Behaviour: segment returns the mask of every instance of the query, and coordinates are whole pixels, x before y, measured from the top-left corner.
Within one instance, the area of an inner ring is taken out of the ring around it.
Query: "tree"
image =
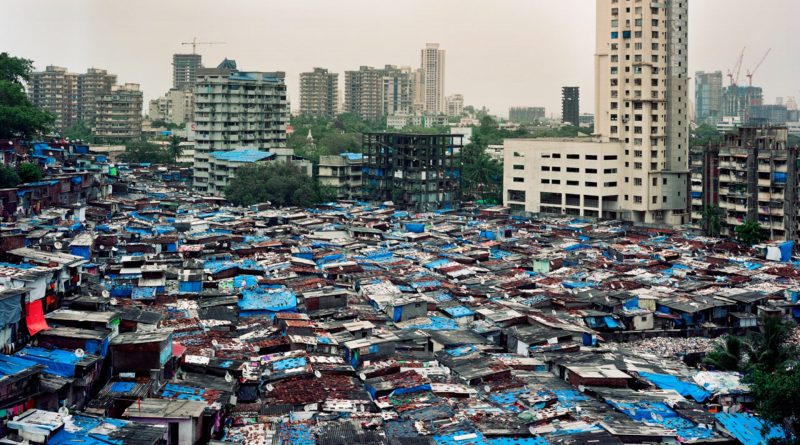
[[[126,151],[119,157],[123,162],[136,163],[169,164],[173,162],[173,158],[169,152],[154,144],[146,142],[132,142],[126,145]]]
[[[4,165],[0,165],[0,189],[10,188],[15,187],[20,183],[20,179],[17,173],[12,169]]]
[[[170,144],[168,148],[168,152],[173,162],[177,162],[177,160],[181,155],[183,151],[181,144],[181,139],[177,136],[172,136],[170,139]]]
[[[757,370],[750,377],[751,394],[756,402],[756,412],[766,420],[783,426],[787,432],[793,435],[795,439],[786,438],[778,443],[800,443],[800,390],[800,367],[796,366],[790,370],[781,370],[773,373]]]
[[[747,351],[750,366],[766,372],[772,372],[776,370],[785,369],[788,364],[797,359],[797,349],[790,342],[793,331],[796,326],[795,324],[776,317],[766,317],[761,320],[759,331],[751,336],[750,346]]]
[[[725,371],[739,371],[744,351],[744,345],[742,339],[736,336],[730,336],[726,338],[725,344],[719,344],[705,356],[705,363],[714,367],[715,369]]]
[[[21,163],[18,168],[17,172],[19,179],[22,183],[27,183],[40,181],[43,177],[43,173],[41,169],[37,166],[31,163]]]
[[[497,201],[501,198],[503,168],[502,164],[490,156],[486,151],[487,147],[480,135],[472,137],[472,142],[464,147],[462,154],[462,176],[464,188],[467,193],[472,195],[477,199],[489,199]]]
[[[749,220],[736,227],[735,230],[736,238],[743,243],[750,245],[753,245],[768,239],[768,235],[764,229],[762,229],[757,221]]]
[[[700,146],[704,147],[712,145],[719,145],[722,141],[722,135],[715,127],[707,124],[702,124],[692,131],[690,133],[690,147]]]
[[[24,91],[23,82],[29,80],[32,69],[32,61],[11,56],[5,52],[0,54],[0,138],[28,137],[48,132],[55,119],[53,115],[32,105]]]
[[[82,121],[78,121],[62,131],[62,136],[68,139],[73,140],[81,140],[85,142],[90,143],[94,142],[94,137],[92,133],[90,128]]]
[[[715,205],[705,206],[703,211],[701,224],[707,235],[716,237],[720,235],[721,231],[722,218],[724,217],[724,211],[718,206]]]
[[[266,164],[241,167],[236,170],[236,175],[225,190],[226,199],[236,205],[246,206],[258,203],[269,202],[276,206],[308,206],[322,201],[320,189],[317,183],[298,167],[287,163],[271,162]]]

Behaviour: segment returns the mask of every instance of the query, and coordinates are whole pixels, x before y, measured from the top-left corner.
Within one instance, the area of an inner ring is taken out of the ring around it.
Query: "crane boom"
[[[752,70],[752,71],[748,70],[747,74],[748,80],[748,85],[752,87],[752,78],[757,71],[763,63],[771,51],[771,48],[769,48],[760,60]]]
[[[207,45],[226,44],[226,42],[212,42],[214,41],[207,42],[197,41],[197,37],[194,37],[191,42],[181,42],[181,45],[192,45],[192,54],[196,54],[196,46],[199,45]]]
[[[729,77],[730,82],[731,86],[735,86],[738,82],[741,68],[746,47],[744,47],[741,52],[735,64],[732,69],[728,70],[727,76]]]

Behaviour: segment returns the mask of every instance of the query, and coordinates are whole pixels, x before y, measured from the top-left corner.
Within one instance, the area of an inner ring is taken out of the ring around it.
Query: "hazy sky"
[[[343,72],[363,65],[382,66],[386,64],[419,66],[419,52],[426,42],[439,42],[446,51],[446,94],[463,93],[466,104],[483,105],[503,116],[510,105],[546,106],[548,114],[560,114],[560,86],[569,85],[581,86],[581,112],[593,112],[594,0],[581,0],[145,0],[0,0],[4,18],[0,31],[0,50],[32,59],[39,70],[52,63],[80,73],[93,66],[118,74],[118,81],[140,83],[147,100],[162,95],[171,85],[171,54],[192,49],[179,44],[196,36],[203,41],[225,41],[227,45],[199,46],[205,66],[215,66],[224,57],[234,58],[242,70],[285,71],[293,110],[299,106],[298,74],[318,65],[339,73],[343,85]],[[753,81],[764,88],[767,102],[772,103],[777,96],[800,96],[800,46],[796,37],[800,10],[799,0],[690,0],[690,70],[726,70],[732,66],[743,46],[747,47],[741,78],[745,82],[746,68],[754,66],[768,48],[773,49]]]

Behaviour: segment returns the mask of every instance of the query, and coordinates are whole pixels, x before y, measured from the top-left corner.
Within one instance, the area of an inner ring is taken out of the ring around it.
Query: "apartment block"
[[[798,178],[797,173],[798,147],[787,147],[788,129],[784,126],[741,126],[737,131],[726,133],[723,144],[719,150],[719,205],[726,215],[723,227],[724,234],[734,236],[734,228],[748,220],[757,221],[773,240],[788,240],[797,238],[797,196]]]
[[[113,86],[110,92],[96,97],[96,115],[93,132],[96,137],[105,141],[116,142],[135,140],[141,136],[142,126],[142,117],[143,95],[138,84],[128,83]]]
[[[721,71],[709,72],[698,71],[695,75],[695,122],[702,124],[715,125],[722,120],[723,113],[723,102],[722,98],[723,84],[723,75]]]
[[[421,211],[425,211],[455,206],[458,202],[461,190],[461,155],[463,144],[461,135],[438,134],[371,133],[363,136],[363,152],[366,157],[363,173],[363,181],[365,198],[371,201],[393,201],[396,205]]]
[[[461,116],[463,111],[464,105],[464,98],[462,94],[454,94],[447,97],[446,100],[446,113],[448,117],[457,117]]]
[[[580,108],[579,104],[580,98],[579,87],[570,87],[562,87],[562,123],[569,124],[575,126],[580,126]]]
[[[67,68],[52,66],[47,66],[44,71],[31,73],[30,79],[28,83],[28,95],[32,104],[52,113],[55,117],[54,128],[58,131],[62,130],[77,122],[79,116],[78,109],[78,74],[70,73]]]
[[[414,73],[410,68],[387,65],[381,69],[365,66],[360,67],[358,71],[345,71],[345,97],[344,106],[345,112],[354,113],[365,119],[374,119],[389,115],[400,114],[408,114],[413,110],[415,77]]]
[[[323,68],[314,68],[312,72],[300,73],[300,111],[301,115],[320,117],[331,117],[337,115],[339,98],[338,89],[338,73],[332,73]]]
[[[226,151],[241,149],[268,151],[285,147],[289,107],[286,96],[285,74],[281,72],[258,72],[237,70],[234,61],[226,60],[216,68],[200,68],[197,72],[197,81],[194,88],[194,115],[195,129],[194,188],[201,192],[220,193],[217,188],[209,184],[210,174],[209,153],[215,151]]]
[[[77,89],[78,101],[77,105],[78,119],[90,128],[94,125],[97,112],[97,98],[101,96],[109,93],[117,81],[117,76],[113,74],[109,74],[106,70],[94,68],[89,68],[86,73],[79,74],[77,80]]]
[[[208,161],[210,174],[208,183],[208,194],[222,194],[231,181],[235,176],[237,169],[244,166],[250,166],[262,164],[271,161],[275,159],[275,153],[263,151],[247,149],[238,149],[240,150],[222,151],[216,151],[208,153]]]
[[[202,57],[198,54],[174,54],[172,63],[173,71],[173,88],[182,90],[187,89],[191,90],[196,82],[197,70],[202,68]]]
[[[318,179],[321,185],[328,187],[335,190],[337,199],[345,199],[352,200],[361,198],[363,194],[362,172],[364,163],[364,158],[362,154],[358,153],[342,153],[338,155],[331,155],[321,156],[318,165]]]
[[[164,95],[149,102],[148,117],[151,121],[155,121],[159,120],[178,125],[182,125],[192,121],[194,112],[194,93],[190,90],[171,89]]]
[[[691,175],[690,196],[691,200],[690,205],[691,221],[692,225],[706,229],[703,217],[705,210],[710,207],[719,206],[719,146],[706,146],[706,147],[699,146],[690,148],[690,167]]]
[[[595,99],[595,133],[590,142],[566,141],[526,141],[522,146],[506,140],[504,195],[505,204],[530,212],[549,212],[618,218],[638,223],[662,225],[678,225],[688,222],[689,160],[688,139],[687,12],[686,0],[667,0],[656,4],[623,0],[598,0],[596,4]],[[584,162],[581,166],[555,164],[555,159]],[[533,164],[514,162],[514,152]],[[555,167],[560,177],[544,177]],[[597,206],[586,206],[586,194],[591,205],[597,197]]]
[[[428,113],[441,114],[446,113],[444,92],[445,90],[445,50],[439,48],[439,43],[427,43],[425,48],[421,50],[421,68],[424,73],[424,111]]]

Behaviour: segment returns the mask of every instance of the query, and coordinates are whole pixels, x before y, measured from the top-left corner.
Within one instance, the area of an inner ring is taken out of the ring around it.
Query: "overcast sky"
[[[240,70],[285,71],[293,110],[299,106],[298,74],[318,65],[339,73],[343,84],[343,72],[363,65],[382,66],[386,64],[419,66],[419,52],[426,42],[438,42],[446,52],[446,94],[463,93],[466,104],[484,105],[497,114],[506,115],[509,106],[546,106],[548,114],[560,115],[560,87],[566,85],[581,86],[581,112],[593,112],[594,1],[588,0],[109,0],[2,0],[3,24],[0,28],[0,50],[34,60],[37,70],[51,63],[81,73],[88,67],[104,68],[118,75],[118,81],[140,83],[147,101],[160,95],[171,87],[171,54],[192,50],[179,44],[195,36],[204,41],[225,41],[227,45],[199,46],[205,66],[215,66],[224,57],[236,59]],[[800,96],[800,46],[796,35],[800,18],[800,0],[690,0],[690,70],[726,70],[732,66],[743,46],[747,47],[741,77],[744,81],[746,68],[753,67],[769,47],[773,50],[754,78],[754,83],[763,87],[768,104],[777,97]]]

